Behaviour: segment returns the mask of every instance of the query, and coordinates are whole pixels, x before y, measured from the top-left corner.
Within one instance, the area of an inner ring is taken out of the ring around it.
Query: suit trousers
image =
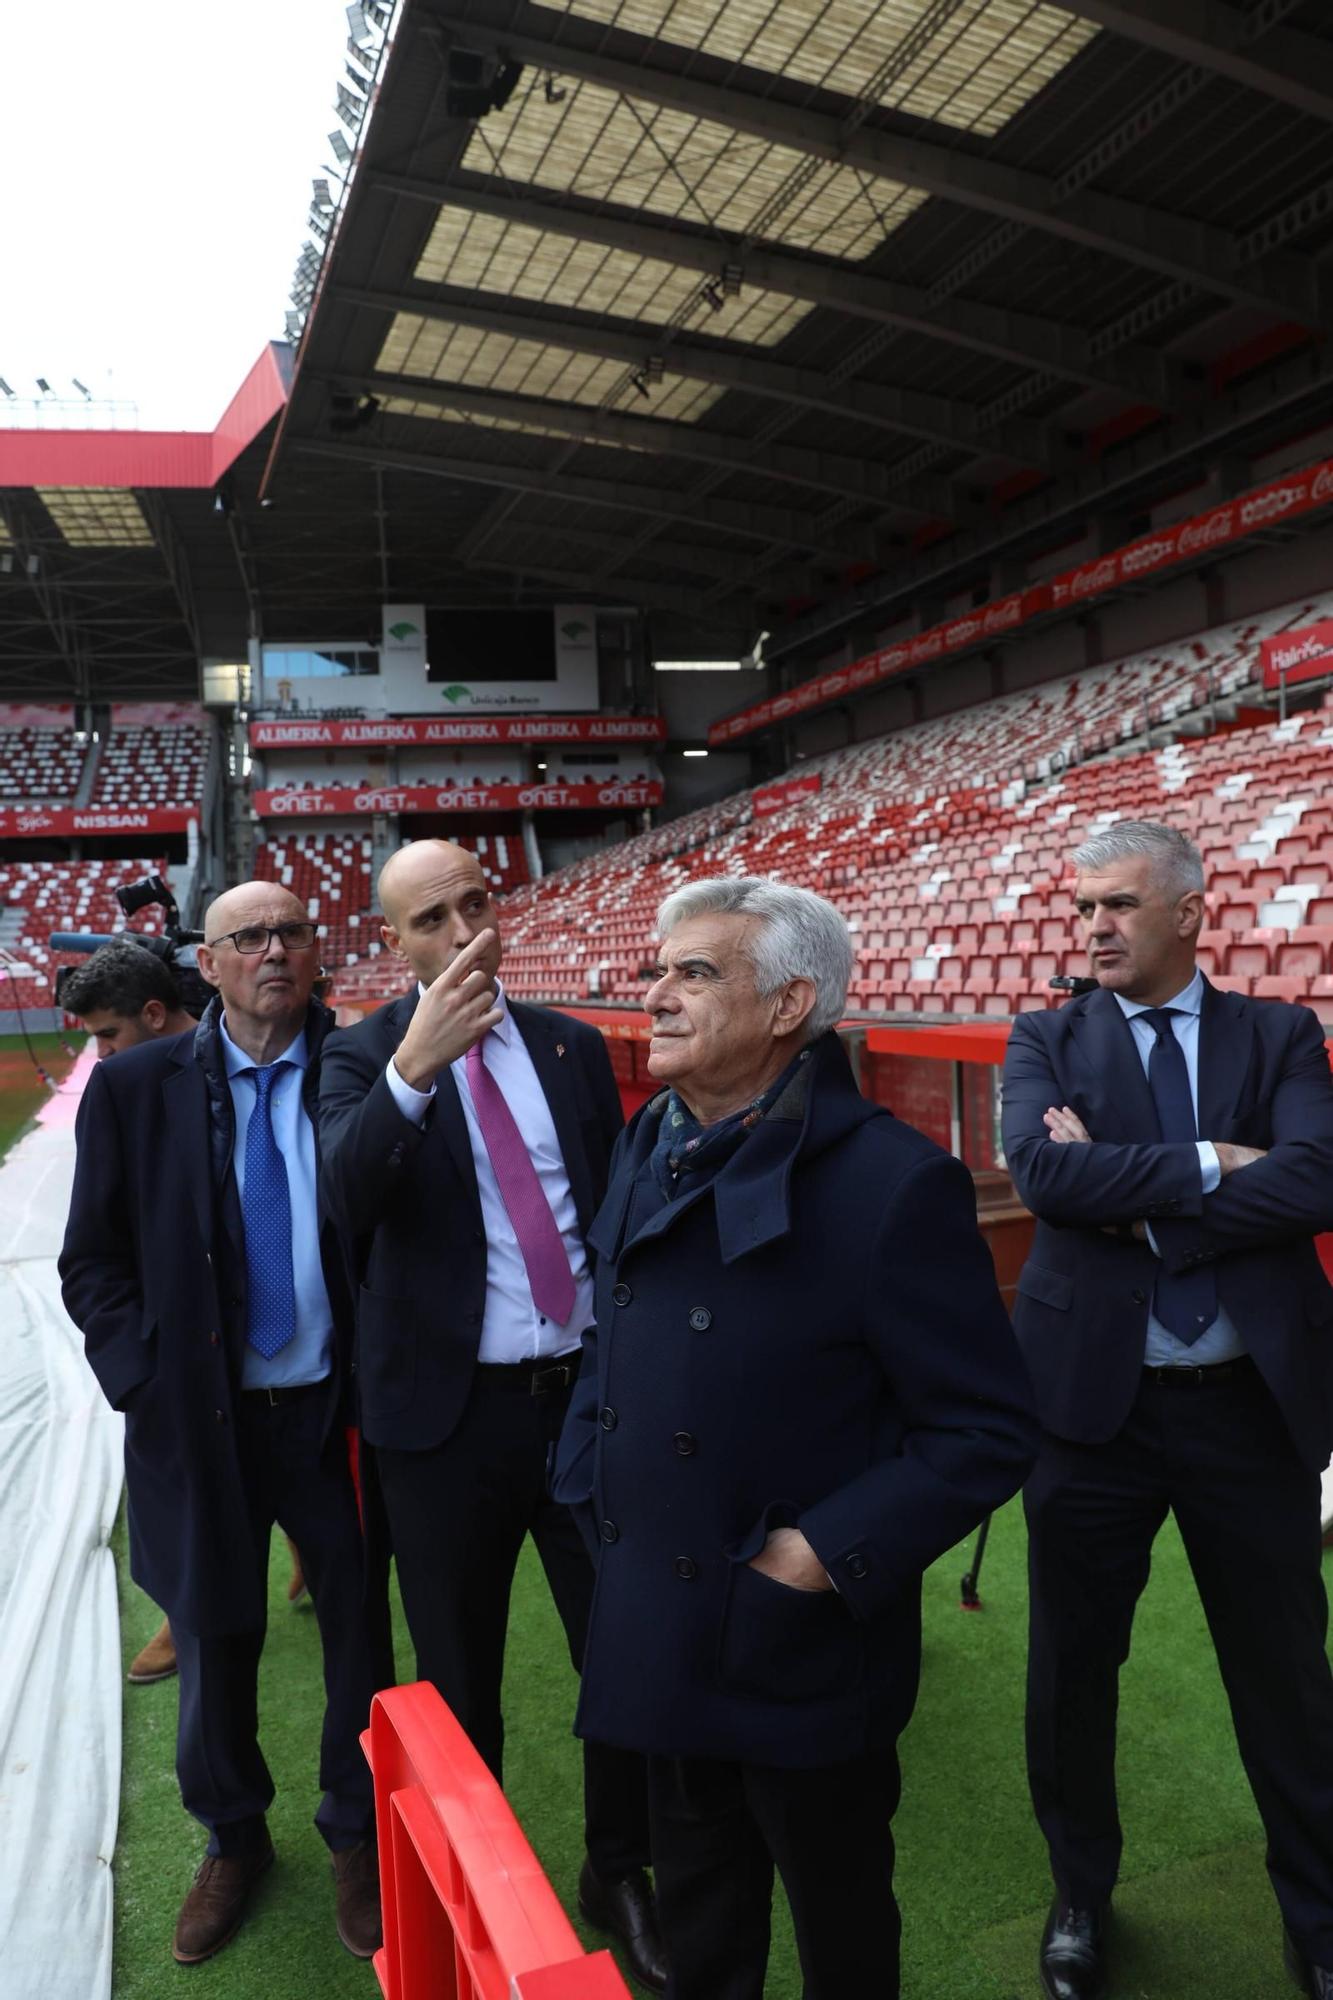
[[[774,1868],[781,1877],[790,1904],[806,2000],[895,2000],[899,1992],[900,1920],[892,1889],[894,1854],[891,1823],[901,1787],[895,1751],[867,1754],[854,1762],[812,1769],[782,1769],[710,1759],[650,1757],[649,1792],[658,1909],[671,1969],[667,2000],[763,2000],[769,1947]]]
[[[1325,1651],[1327,1605],[1321,1574],[1319,1478],[1299,1461],[1279,1410],[1248,1359],[1211,1384],[1204,1369],[1198,1386],[1163,1385],[1147,1373],[1126,1425],[1109,1443],[1082,1445],[1048,1437],[1024,1494],[1030,1541],[1030,1636],[1027,1737],[1031,1792],[1061,1897],[1081,1906],[1106,1901],[1117,1878],[1122,1842],[1114,1780],[1119,1669],[1129,1652],[1134,1609],[1149,1575],[1151,1544],[1168,1511],[1174,1512],[1210,1629],[1244,1766],[1266,1831],[1268,1870],[1286,1925],[1300,1947],[1315,1963],[1333,1967],[1333,1681]]]
[[[419,1678],[433,1682],[496,1777],[502,1783],[504,1737],[501,1692],[511,1587],[524,1536],[530,1533],[540,1557],[576,1671],[582,1668],[595,1573],[573,1516],[549,1496],[550,1469],[571,1393],[567,1388],[531,1394],[522,1371],[478,1370],[462,1419],[443,1445],[418,1452],[376,1447],[375,1455]],[[599,1877],[613,1880],[649,1863],[646,1769],[641,1755],[590,1742],[584,1744],[585,1835],[588,1855]]]
[[[248,1518],[218,1530],[249,1538],[266,1595],[271,1527],[278,1522],[299,1548],[320,1634],[326,1702],[320,1748],[319,1780],[323,1795],[315,1822],[332,1851],[354,1846],[374,1833],[373,1784],[359,1741],[374,1693],[394,1679],[386,1622],[368,1614],[361,1529],[342,1428],[321,1441],[329,1388],[323,1383],[281,1393],[273,1405],[263,1392],[243,1394],[236,1401],[235,1430],[248,1504]],[[264,1844],[264,1813],[274,1797],[273,1783],[258,1740],[258,1676],[264,1629],[215,1636],[193,1634],[172,1621],[180,1676],[177,1769],[184,1806],[209,1829],[209,1854],[238,1855]]]

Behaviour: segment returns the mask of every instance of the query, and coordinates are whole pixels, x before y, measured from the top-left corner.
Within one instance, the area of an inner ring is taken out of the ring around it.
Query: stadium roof
[[[329,588],[360,617],[380,595],[477,601],[578,592],[749,639],[762,621],[785,647],[843,632],[853,641],[913,603],[986,581],[997,562],[1061,544],[1092,515],[1123,540],[1151,503],[1226,461],[1240,483],[1251,455],[1325,419],[1333,222],[1333,26],[1322,0],[1066,0],[405,0],[318,284],[269,475],[264,539],[320,515],[344,556]],[[347,546],[349,518],[376,529]]]

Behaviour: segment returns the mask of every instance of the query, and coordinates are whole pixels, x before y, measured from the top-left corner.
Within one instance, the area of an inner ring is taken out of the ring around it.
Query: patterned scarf
[[[649,1164],[658,1187],[668,1202],[685,1190],[687,1174],[697,1187],[701,1175],[711,1180],[737,1151],[747,1136],[768,1114],[812,1052],[809,1046],[802,1048],[769,1087],[749,1105],[708,1127],[700,1124],[673,1088],[668,1094]]]

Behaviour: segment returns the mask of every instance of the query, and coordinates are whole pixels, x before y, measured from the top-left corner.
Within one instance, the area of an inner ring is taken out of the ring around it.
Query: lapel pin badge
[[[564,1043],[557,1042],[555,1046],[555,1051],[558,1058],[563,1058],[566,1052]]]

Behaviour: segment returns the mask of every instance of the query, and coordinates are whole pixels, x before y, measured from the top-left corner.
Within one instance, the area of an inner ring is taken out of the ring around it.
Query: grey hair
[[[1152,859],[1154,879],[1175,900],[1191,892],[1203,892],[1206,884],[1200,850],[1184,833],[1163,823],[1127,820],[1116,822],[1083,842],[1072,857],[1080,872],[1094,872],[1130,855],[1147,855]]]
[[[681,886],[663,901],[657,915],[658,936],[665,939],[681,922],[706,914],[752,916],[761,920],[746,947],[755,971],[755,989],[762,998],[770,996],[791,979],[802,978],[813,983],[816,998],[805,1025],[809,1040],[836,1026],[843,1015],[853,967],[853,950],[846,920],[831,902],[808,890],[757,877],[699,879]]]

